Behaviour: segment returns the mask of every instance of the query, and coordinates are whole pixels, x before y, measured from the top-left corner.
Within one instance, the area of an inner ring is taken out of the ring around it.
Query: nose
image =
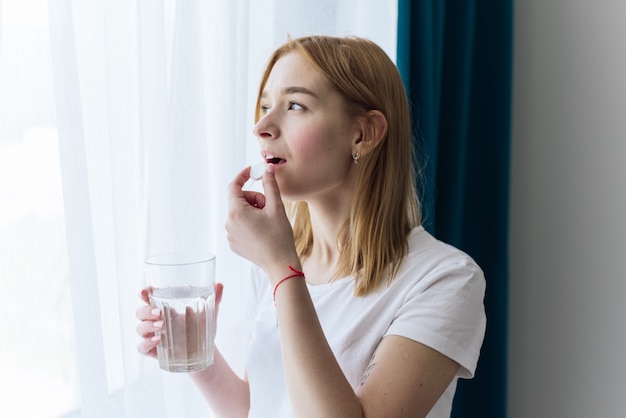
[[[277,125],[269,113],[267,113],[261,117],[261,118],[255,125],[253,128],[253,134],[260,139],[270,139],[278,137],[279,133],[279,130]]]

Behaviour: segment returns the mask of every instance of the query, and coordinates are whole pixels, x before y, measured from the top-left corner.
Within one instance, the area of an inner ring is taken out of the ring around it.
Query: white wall
[[[626,2],[619,0],[521,0],[515,2],[515,40],[510,253],[511,257],[509,367],[509,418],[543,417],[626,417],[626,10]]]

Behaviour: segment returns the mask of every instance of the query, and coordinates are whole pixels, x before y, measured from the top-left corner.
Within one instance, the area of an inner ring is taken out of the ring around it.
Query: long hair
[[[255,123],[261,118],[260,97],[272,69],[281,57],[291,52],[299,52],[322,72],[346,101],[350,116],[358,117],[372,110],[380,110],[387,120],[387,131],[385,136],[375,148],[360,159],[356,170],[355,191],[351,211],[337,238],[339,251],[339,270],[334,278],[355,275],[355,295],[364,296],[393,280],[408,249],[407,237],[411,229],[420,224],[420,209],[415,187],[415,171],[412,164],[411,127],[409,104],[402,80],[397,68],[381,48],[370,40],[354,37],[309,36],[290,40],[275,51],[271,57],[261,80],[255,114]],[[285,202],[288,214],[292,220],[296,247],[300,256],[309,254],[314,240],[307,202]]]

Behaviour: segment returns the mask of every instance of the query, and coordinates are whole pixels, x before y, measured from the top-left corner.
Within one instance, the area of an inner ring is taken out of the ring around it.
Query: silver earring
[[[358,161],[360,157],[360,154],[357,152],[353,152],[352,155],[353,160],[355,164],[358,164]]]

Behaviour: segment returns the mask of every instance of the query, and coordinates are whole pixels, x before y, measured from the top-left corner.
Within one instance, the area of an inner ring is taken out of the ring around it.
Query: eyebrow
[[[284,95],[297,93],[304,94],[311,96],[315,98],[318,98],[318,96],[307,88],[298,86],[290,86],[281,89],[281,94]],[[261,99],[267,96],[267,91],[264,90],[261,95]]]

